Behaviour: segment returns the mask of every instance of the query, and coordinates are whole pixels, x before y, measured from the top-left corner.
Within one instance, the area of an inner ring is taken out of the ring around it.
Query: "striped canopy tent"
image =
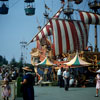
[[[96,63],[98,64],[99,65],[100,65],[100,61]]]
[[[56,66],[56,64],[53,64],[46,56],[45,59],[39,63],[35,64],[35,66],[42,66],[40,67],[45,66]]]
[[[92,64],[85,61],[83,61],[79,56],[77,52],[75,56],[71,61],[70,61],[66,63],[63,64],[67,64],[65,65],[73,67],[78,67],[83,66],[81,67],[86,66],[90,66]]]

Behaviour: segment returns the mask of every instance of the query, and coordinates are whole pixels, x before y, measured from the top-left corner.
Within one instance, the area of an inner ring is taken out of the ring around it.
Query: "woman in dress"
[[[98,93],[100,88],[100,70],[97,71],[98,74],[96,76],[96,96],[94,97],[98,97]]]
[[[25,74],[23,77],[22,82],[21,81],[22,88],[23,100],[34,100],[34,87],[33,89],[34,81],[34,76],[32,72],[32,71],[33,70],[28,67],[23,67],[22,69],[24,70]]]

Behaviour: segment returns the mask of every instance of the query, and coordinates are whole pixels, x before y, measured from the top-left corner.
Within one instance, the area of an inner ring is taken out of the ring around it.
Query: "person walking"
[[[63,76],[65,89],[67,91],[69,87],[69,82],[70,76],[69,69],[67,67],[66,69],[63,73]]]
[[[57,72],[58,80],[58,85],[59,87],[63,87],[63,67],[60,67]]]
[[[34,86],[33,88],[34,84],[34,76],[32,72],[32,69],[28,67],[24,67],[22,68],[25,73],[25,74],[22,79],[21,86],[22,88],[21,89],[23,96],[23,100],[34,100]]]
[[[96,79],[96,96],[94,97],[98,97],[100,95],[98,95],[100,87],[100,68],[97,72]]]

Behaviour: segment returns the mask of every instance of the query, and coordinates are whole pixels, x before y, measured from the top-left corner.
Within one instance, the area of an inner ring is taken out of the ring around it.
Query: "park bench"
[[[43,81],[43,83],[42,81],[40,85],[43,86],[52,86],[52,82],[47,81]]]

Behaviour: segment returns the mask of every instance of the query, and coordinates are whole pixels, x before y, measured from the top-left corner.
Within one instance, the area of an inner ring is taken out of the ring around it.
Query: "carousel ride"
[[[57,66],[51,66],[55,68],[58,66],[58,67],[65,67],[69,66],[64,64],[68,62],[71,60],[75,57],[77,51],[78,51],[79,57],[83,60],[89,63],[91,63],[88,68],[90,72],[95,72],[99,69],[100,65],[99,66],[100,58],[100,53],[98,48],[97,31],[97,25],[100,25],[100,17],[99,13],[100,9],[100,1],[96,0],[88,0],[88,5],[90,8],[91,12],[77,10],[80,14],[80,18],[81,20],[74,20],[73,21],[72,16],[75,10],[70,3],[73,2],[78,5],[79,4],[83,2],[83,0],[68,0],[66,5],[64,0],[61,0],[62,3],[63,1],[63,5],[58,11],[52,18],[48,18],[48,12],[44,13],[45,18],[49,19],[43,28],[39,29],[39,31],[32,39],[29,43],[34,42],[36,41],[37,45],[37,47],[32,49],[31,53],[31,62],[34,66],[44,60],[46,56],[51,62],[52,62],[57,65]],[[94,51],[93,48],[90,44],[88,47],[88,34],[89,30],[88,29],[90,24],[92,24],[94,25],[95,35],[95,47]],[[63,18],[58,18],[63,11]],[[86,18],[86,16],[90,16],[88,17]],[[95,16],[97,17],[92,17]],[[86,21],[84,20],[86,19]],[[86,30],[83,30],[84,29]],[[66,34],[63,34],[64,33]],[[71,42],[72,41],[74,42]]]

